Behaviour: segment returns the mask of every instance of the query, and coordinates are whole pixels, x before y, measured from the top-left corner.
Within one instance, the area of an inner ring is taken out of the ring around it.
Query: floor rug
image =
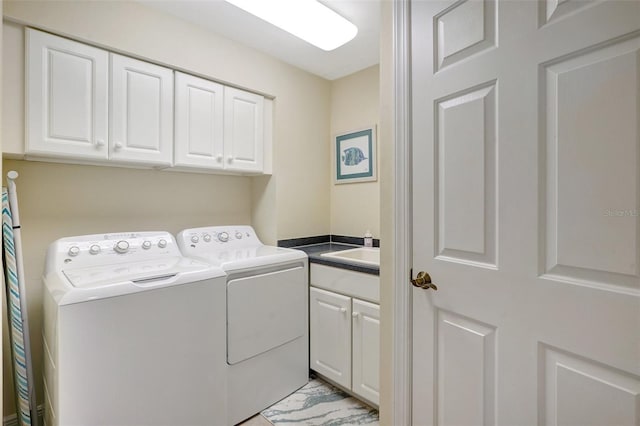
[[[318,379],[312,379],[309,383],[299,390],[286,398],[260,413],[276,426],[289,425],[337,426],[342,425],[372,425],[377,426],[379,422],[377,410],[368,406],[338,389]]]

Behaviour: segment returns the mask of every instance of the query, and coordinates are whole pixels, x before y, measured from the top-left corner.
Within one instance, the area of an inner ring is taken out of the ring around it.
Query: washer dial
[[[77,246],[73,246],[69,248],[68,253],[69,256],[73,257],[77,256],[80,252],[80,248]]]
[[[124,240],[119,240],[114,247],[114,250],[118,253],[122,254],[126,253],[129,249],[129,244],[128,242]]]
[[[223,232],[218,233],[218,237],[217,235],[219,241],[225,243],[223,242],[227,242],[229,239],[229,235],[228,233],[223,231]]]
[[[95,255],[101,252],[101,248],[99,245],[95,244],[92,245],[91,245],[89,250],[90,254]]]

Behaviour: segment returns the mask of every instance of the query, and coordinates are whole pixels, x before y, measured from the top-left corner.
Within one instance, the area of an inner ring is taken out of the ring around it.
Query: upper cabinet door
[[[100,49],[27,28],[26,33],[26,89],[26,153],[58,157],[69,157],[93,160],[107,159],[107,125],[108,103],[107,97],[108,77],[108,53]]]
[[[224,138],[226,169],[232,171],[241,171],[259,173],[263,172],[264,98],[259,95],[229,87],[225,87],[224,110],[225,117]]]
[[[217,83],[183,73],[175,72],[175,154],[174,165],[177,166],[210,169],[221,169],[225,166],[223,161],[224,149],[223,135],[224,117],[223,111],[224,105],[223,99],[224,91],[223,86]]]
[[[110,139],[109,144],[110,158],[119,161],[168,166],[172,165],[173,143],[173,70],[145,62],[111,53],[111,90]]]

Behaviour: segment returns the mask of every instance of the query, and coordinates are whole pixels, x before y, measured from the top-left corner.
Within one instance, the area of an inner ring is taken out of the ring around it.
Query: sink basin
[[[379,248],[375,248],[361,247],[362,248],[357,248],[321,254],[321,256],[330,258],[339,259],[356,263],[379,266],[380,260]]]

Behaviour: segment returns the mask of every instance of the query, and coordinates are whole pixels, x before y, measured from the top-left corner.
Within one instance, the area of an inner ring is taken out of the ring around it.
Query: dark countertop
[[[317,244],[295,247],[291,247],[306,252],[309,258],[309,262],[344,269],[375,275],[379,275],[379,266],[366,265],[349,261],[349,260],[324,257],[320,254],[362,247],[353,245],[334,243],[323,243]]]

